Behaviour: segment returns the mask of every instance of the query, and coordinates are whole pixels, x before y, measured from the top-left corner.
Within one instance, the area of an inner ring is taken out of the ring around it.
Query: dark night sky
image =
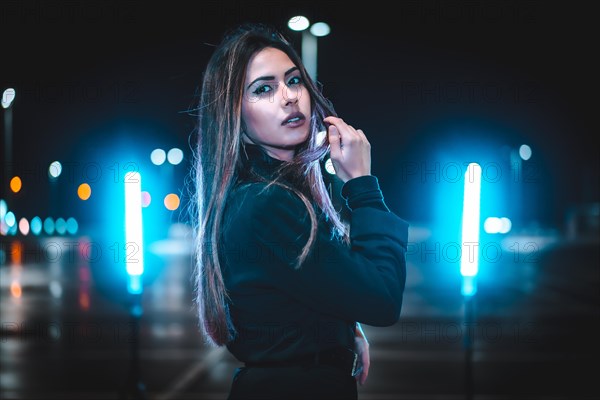
[[[559,223],[567,205],[598,200],[598,148],[591,143],[598,130],[592,109],[597,103],[597,64],[591,55],[597,51],[591,2],[504,1],[500,2],[404,1],[393,11],[383,2],[314,2],[163,2],[151,5],[141,1],[81,1],[59,2],[3,1],[2,5],[3,47],[1,86],[17,89],[13,112],[15,169],[31,163],[46,165],[56,158],[76,162],[124,140],[143,149],[154,149],[156,143],[184,148],[187,157],[194,118],[184,111],[193,106],[205,64],[224,30],[246,20],[272,23],[284,29],[289,16],[302,13],[312,21],[324,20],[332,26],[332,34],[319,40],[319,79],[341,118],[364,130],[372,144],[373,174],[378,175],[391,208],[421,219],[427,213],[414,205],[416,196],[427,196],[417,183],[399,188],[395,172],[385,168],[403,161],[421,163],[429,150],[466,140],[490,139],[511,146],[527,143],[532,145],[544,184],[542,217]],[[37,189],[23,194],[20,202],[23,212],[49,200],[41,183]],[[299,49],[300,35],[285,29]]]

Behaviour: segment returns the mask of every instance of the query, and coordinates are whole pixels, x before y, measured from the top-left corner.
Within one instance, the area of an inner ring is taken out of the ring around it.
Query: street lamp
[[[2,93],[1,106],[5,109],[4,116],[4,124],[5,132],[4,136],[5,162],[5,173],[4,177],[9,178],[12,176],[12,110],[11,105],[16,95],[16,90],[12,88],[8,88]],[[4,198],[4,192],[5,182],[2,182],[2,189],[0,192],[0,196]]]
[[[133,246],[133,254],[126,256],[127,286],[128,291],[132,296],[132,302],[130,306],[130,316],[133,328],[133,339],[131,343],[131,355],[129,376],[121,394],[121,399],[130,399],[143,400],[147,399],[145,386],[140,377],[139,343],[140,339],[140,320],[143,313],[142,303],[144,263],[142,209],[141,176],[139,172],[127,172],[124,179],[125,185],[125,239],[127,251]]]
[[[303,16],[293,16],[288,22],[288,27],[292,30],[302,32],[302,60],[310,77],[316,82],[317,78],[317,37],[322,37],[327,35],[330,33],[330,29],[329,25],[323,22],[317,22],[311,26],[309,20]]]
[[[9,88],[4,91],[1,102],[3,108],[7,109],[8,108],[9,108],[13,101],[15,97],[16,93],[15,89],[11,88]]]
[[[472,399],[473,386],[472,360],[474,335],[472,337],[471,328],[475,321],[474,296],[477,291],[476,279],[478,274],[480,213],[481,195],[481,181],[482,169],[478,163],[469,163],[464,176],[464,191],[463,204],[461,260],[460,271],[463,278],[461,292],[463,296],[465,326],[468,328],[463,342],[465,350],[465,391],[467,400]]]
[[[513,187],[511,191],[513,199],[513,210],[514,216],[513,220],[517,223],[518,228],[521,229],[528,221],[524,221],[524,216],[527,215],[527,211],[532,211],[527,209],[524,193],[524,183],[525,181],[524,166],[523,162],[529,160],[532,155],[531,147],[526,144],[522,144],[519,148],[512,148],[510,152],[510,165],[512,173],[512,179]]]

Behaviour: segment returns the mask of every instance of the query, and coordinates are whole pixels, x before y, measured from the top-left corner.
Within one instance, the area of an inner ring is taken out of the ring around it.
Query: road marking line
[[[197,363],[190,368],[178,378],[173,381],[173,382],[164,393],[157,396],[155,400],[169,400],[189,386],[192,382],[200,377],[205,371],[214,366],[221,361],[227,349],[223,346],[221,347],[217,347],[210,350],[201,362]]]

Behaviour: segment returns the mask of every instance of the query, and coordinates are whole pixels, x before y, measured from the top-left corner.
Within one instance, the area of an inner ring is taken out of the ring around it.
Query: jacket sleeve
[[[308,240],[311,224],[309,214],[302,200],[292,192],[274,184],[261,194],[259,183],[254,189],[252,205],[249,211],[251,241],[260,251],[260,268],[266,268],[266,275],[272,279],[272,284],[308,307],[350,321],[355,321],[374,326],[391,326],[399,320],[406,277],[405,254],[408,236],[408,224],[389,210],[385,204],[376,176],[368,175],[349,180],[342,186],[341,193],[350,210],[350,227],[351,247],[332,238],[330,229],[323,219],[319,219],[317,237],[312,249],[305,261],[298,269],[293,268],[297,257]]]

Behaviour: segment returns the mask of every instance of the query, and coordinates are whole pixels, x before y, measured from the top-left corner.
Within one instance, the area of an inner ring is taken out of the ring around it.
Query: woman
[[[196,229],[197,297],[201,329],[211,344],[226,347],[245,366],[235,371],[229,399],[357,398],[357,382],[364,384],[369,370],[368,343],[359,323],[387,327],[398,321],[405,281],[405,256],[408,224],[387,209],[376,178],[370,174],[370,145],[364,133],[340,119],[309,77],[299,57],[283,36],[267,26],[254,24],[241,26],[227,35],[211,57],[204,76],[200,105],[195,175],[198,225]],[[325,187],[322,172],[322,162],[329,154],[338,177],[343,183],[341,194],[350,212],[349,223],[342,220]]]

